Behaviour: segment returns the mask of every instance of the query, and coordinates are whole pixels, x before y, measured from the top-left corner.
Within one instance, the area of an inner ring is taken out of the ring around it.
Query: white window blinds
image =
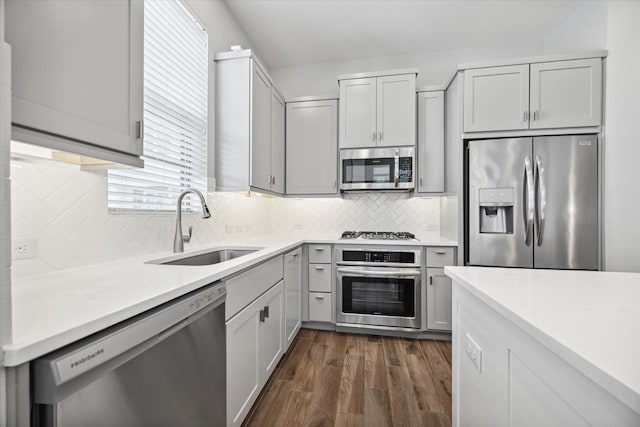
[[[181,191],[189,187],[197,189],[206,194],[208,94],[208,35],[180,1],[144,0],[144,148],[143,157],[145,164],[144,169],[131,169],[109,170],[108,175],[108,206],[110,211],[175,211],[177,197]],[[199,209],[199,198],[193,197],[189,202],[188,197],[184,199],[183,206],[186,211]]]

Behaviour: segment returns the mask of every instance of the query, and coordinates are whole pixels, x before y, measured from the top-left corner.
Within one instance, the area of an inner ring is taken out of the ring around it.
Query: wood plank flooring
[[[382,427],[387,426],[451,426],[451,343],[444,341],[422,340],[350,334],[302,329],[263,390],[242,426],[314,426]]]

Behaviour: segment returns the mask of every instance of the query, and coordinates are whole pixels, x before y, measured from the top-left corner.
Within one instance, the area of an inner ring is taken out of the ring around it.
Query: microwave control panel
[[[413,157],[399,157],[399,183],[411,183],[413,180]]]

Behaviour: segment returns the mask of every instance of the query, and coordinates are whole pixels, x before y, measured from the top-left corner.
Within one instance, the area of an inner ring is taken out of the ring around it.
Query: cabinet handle
[[[143,138],[143,124],[142,120],[138,120],[140,121],[136,121],[135,128],[135,136],[138,140],[139,139]]]
[[[379,133],[379,141],[382,141],[383,137],[383,134],[381,130]]]
[[[336,189],[337,187],[337,180],[334,180],[333,189]]]
[[[375,130],[372,134],[372,141],[375,141],[376,139],[376,134]]]
[[[317,270],[324,270],[324,267],[320,267],[318,266],[314,268]]]
[[[323,300],[324,298],[324,296],[322,295],[316,295],[315,298],[319,300]]]
[[[276,182],[276,178],[274,175],[272,178],[272,182],[270,183],[275,184]]]
[[[443,255],[446,254],[446,251],[435,251],[435,253],[439,255]]]
[[[292,256],[294,257],[298,257],[300,254],[296,252],[297,253],[293,253]]]
[[[423,185],[423,178],[420,178],[419,181],[419,186],[422,187]]]
[[[320,247],[316,247],[315,250],[318,251],[324,251],[324,248]]]
[[[527,110],[525,110],[523,114],[523,121],[526,122],[529,120],[529,111]]]
[[[265,306],[263,310],[264,312],[264,317],[267,318],[269,317],[269,306]]]
[[[265,314],[264,310],[260,310],[259,314],[260,322],[263,323],[265,322]]]
[[[536,111],[538,110],[534,111],[533,116],[533,120],[536,121],[538,120],[538,111]]]
[[[429,276],[429,284],[432,285],[433,285],[433,276]]]

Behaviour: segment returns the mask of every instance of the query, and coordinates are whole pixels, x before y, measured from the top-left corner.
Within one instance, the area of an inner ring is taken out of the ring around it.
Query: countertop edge
[[[480,290],[466,279],[457,273],[458,270],[466,267],[456,266],[445,266],[444,272],[463,288],[522,330],[559,357],[613,396],[617,398],[635,412],[640,414],[640,394],[617,378],[608,373],[544,331],[540,329]]]

